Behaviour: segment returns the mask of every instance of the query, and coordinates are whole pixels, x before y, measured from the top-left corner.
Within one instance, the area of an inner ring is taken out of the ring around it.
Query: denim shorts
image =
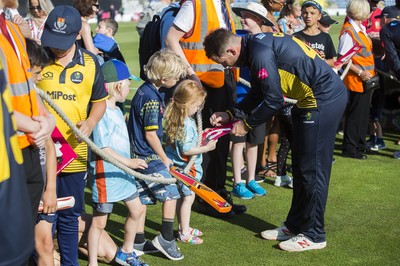
[[[178,181],[177,184],[179,192],[182,198],[185,197],[187,197],[193,195],[194,193],[189,187],[182,182],[180,181]]]
[[[92,206],[94,211],[95,209],[97,212],[104,213],[112,213],[113,207],[115,203],[116,202],[106,203],[94,203],[93,201]],[[138,193],[137,191],[127,198],[121,201],[126,202],[133,200],[138,197]]]
[[[139,194],[140,199],[143,205],[154,205],[157,201],[164,202],[170,200],[175,200],[180,198],[180,194],[177,187],[176,183],[170,184],[163,184],[155,182],[149,181],[145,181],[140,179],[136,179],[136,184]],[[172,178],[172,177],[167,169],[163,169],[150,175],[154,177],[163,178]]]

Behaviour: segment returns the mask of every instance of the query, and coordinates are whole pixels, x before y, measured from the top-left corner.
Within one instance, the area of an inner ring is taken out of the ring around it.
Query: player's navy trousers
[[[292,153],[293,175],[293,195],[291,208],[287,217],[285,224],[290,231],[295,234],[303,234],[314,242],[325,242],[324,215],[327,200],[336,131],[347,103],[347,93],[342,93],[335,101],[315,109],[302,109],[294,107],[292,111],[293,126],[294,126]]]
[[[57,237],[61,255],[61,265],[75,266],[79,266],[78,261],[78,218],[82,213],[84,205],[84,190],[86,182],[86,172],[78,172],[76,173],[62,173],[58,175],[57,182],[57,198],[61,197],[74,196],[75,200],[75,205],[71,208],[57,212],[58,216],[57,221]]]

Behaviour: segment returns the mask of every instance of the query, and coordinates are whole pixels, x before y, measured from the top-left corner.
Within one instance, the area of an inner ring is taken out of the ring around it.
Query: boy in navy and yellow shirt
[[[42,72],[42,81],[37,84],[39,88],[43,89],[77,126],[84,135],[89,136],[95,126],[104,114],[106,107],[105,99],[109,96],[104,87],[104,79],[99,65],[94,55],[76,45],[75,40],[81,28],[81,18],[79,12],[71,6],[58,6],[49,13],[41,40],[43,46],[50,48],[55,58],[55,62],[49,66],[45,67]],[[69,165],[59,174],[57,182],[57,197],[75,196],[75,206],[70,209],[59,211],[57,222],[58,241],[61,254],[61,265],[78,265],[78,219],[84,206],[84,189],[86,181],[88,152],[87,145],[75,136],[58,114],[53,112],[56,118],[56,125],[65,138],[79,157]]]

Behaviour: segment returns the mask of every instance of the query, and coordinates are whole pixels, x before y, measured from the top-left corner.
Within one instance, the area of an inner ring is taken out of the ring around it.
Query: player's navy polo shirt
[[[253,113],[245,120],[251,128],[260,125],[266,121],[267,117],[271,117],[282,108],[284,102],[283,95],[298,100],[296,107],[306,109],[315,109],[335,101],[347,92],[342,80],[333,71],[327,63],[318,55],[316,51],[297,38],[287,35],[279,33],[261,33],[242,37],[242,43],[240,57],[237,62],[237,66],[248,66],[251,72],[251,82],[252,88],[246,96],[237,106],[240,110],[244,110],[247,113]]]

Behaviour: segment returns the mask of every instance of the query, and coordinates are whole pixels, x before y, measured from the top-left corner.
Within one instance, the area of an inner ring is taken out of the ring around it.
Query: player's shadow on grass
[[[254,233],[256,236],[261,237],[260,234],[260,229],[263,230],[271,229],[276,228],[276,225],[271,224],[266,221],[259,218],[247,212],[244,213],[239,215],[236,215],[232,218],[216,218],[203,213],[203,208],[200,204],[195,201],[192,208],[192,212],[209,217],[209,219],[219,219],[243,228]]]

